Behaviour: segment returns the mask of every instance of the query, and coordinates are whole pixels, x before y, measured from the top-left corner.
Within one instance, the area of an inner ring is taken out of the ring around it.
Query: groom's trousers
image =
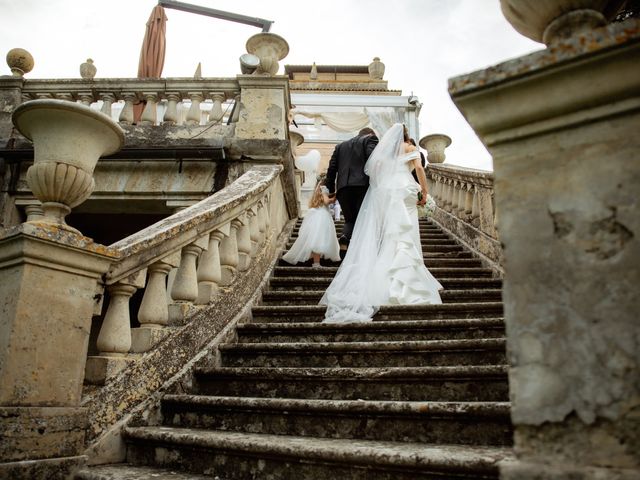
[[[349,186],[341,188],[336,194],[336,197],[340,204],[344,218],[344,225],[342,234],[340,238],[340,243],[348,245],[351,239],[356,219],[366,193],[368,186]]]

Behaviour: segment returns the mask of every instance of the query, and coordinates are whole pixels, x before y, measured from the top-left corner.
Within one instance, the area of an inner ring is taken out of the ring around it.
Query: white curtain
[[[357,131],[369,125],[369,116],[364,112],[327,112],[323,113],[303,111],[295,109],[292,113],[304,116],[308,118],[312,118],[316,120],[316,122],[322,121],[331,128],[336,131],[343,132],[352,132]]]
[[[371,126],[380,138],[384,135],[387,130],[396,123],[403,123],[402,113],[392,107],[378,108],[376,112],[365,108],[365,111],[369,119]]]

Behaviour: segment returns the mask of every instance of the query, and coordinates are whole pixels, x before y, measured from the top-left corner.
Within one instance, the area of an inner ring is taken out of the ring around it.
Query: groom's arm
[[[330,194],[335,193],[336,181],[336,176],[338,165],[338,146],[336,146],[329,162],[326,174],[326,179],[325,184],[328,189]]]
[[[369,158],[371,154],[377,145],[379,141],[378,137],[374,135],[370,135],[365,138],[365,155],[366,153],[365,162]]]

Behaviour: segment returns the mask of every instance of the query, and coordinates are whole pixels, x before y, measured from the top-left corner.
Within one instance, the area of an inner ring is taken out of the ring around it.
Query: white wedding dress
[[[324,323],[343,323],[359,321],[370,321],[380,305],[413,305],[442,303],[439,292],[443,288],[424,265],[420,240],[417,210],[417,195],[420,189],[411,174],[414,159],[420,154],[416,151],[404,154],[403,128],[402,124],[395,124],[383,137],[367,162],[365,169],[370,178],[370,185],[358,216],[348,251],[335,277],[319,303],[327,306]]]

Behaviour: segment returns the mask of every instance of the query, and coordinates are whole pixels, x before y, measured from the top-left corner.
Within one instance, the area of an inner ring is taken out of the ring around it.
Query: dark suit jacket
[[[420,150],[421,164],[424,169],[426,165],[426,160],[424,155]],[[414,170],[413,169],[412,174],[416,182],[419,183],[418,177],[416,171]]]
[[[369,182],[369,178],[364,172],[364,165],[378,143],[378,138],[374,135],[357,136],[336,146],[329,163],[326,179],[326,185],[330,193],[334,193],[347,186],[368,186]]]

